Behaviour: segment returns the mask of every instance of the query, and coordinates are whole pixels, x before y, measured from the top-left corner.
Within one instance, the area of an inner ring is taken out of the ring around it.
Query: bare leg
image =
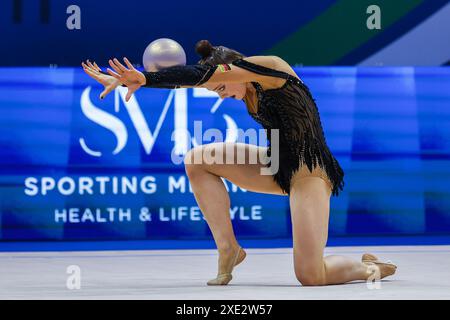
[[[332,255],[324,258],[323,255],[328,235],[329,209],[331,191],[326,182],[322,178],[312,176],[299,178],[294,176],[292,183],[290,198],[291,213],[293,232],[294,254],[294,266],[297,279],[304,285],[320,285],[341,284],[355,280],[366,280],[371,273],[366,264],[343,256]]]
[[[282,194],[282,192],[271,176],[261,175],[260,170],[263,165],[262,163],[249,164],[250,154],[255,155],[262,148],[251,145],[239,144],[214,143],[192,149],[186,156],[186,171],[192,186],[195,198],[210,228],[219,252],[219,274],[228,272],[239,246],[233,231],[230,215],[230,198],[221,178],[222,177],[241,187],[251,191],[276,194]],[[196,164],[196,159],[201,159],[206,150],[210,155],[211,152],[223,155],[222,164],[208,164],[204,163]],[[237,156],[238,152],[244,153],[246,158],[245,164],[237,164]],[[227,152],[231,150],[232,147],[233,152],[233,156],[231,165],[226,163]],[[242,257],[239,257],[237,264],[245,258],[245,251]]]

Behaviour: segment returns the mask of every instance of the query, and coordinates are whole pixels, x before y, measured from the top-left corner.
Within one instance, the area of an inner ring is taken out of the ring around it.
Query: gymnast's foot
[[[389,261],[383,262],[379,261],[377,257],[371,254],[365,253],[367,254],[363,254],[362,259],[361,259],[364,264],[368,265],[375,266],[379,269],[380,279],[382,279],[388,276],[392,275],[396,272],[397,266],[391,262]]]
[[[246,252],[239,246],[225,250],[219,250],[219,257],[218,261],[219,267],[218,274],[216,278],[208,281],[207,284],[210,285],[227,285],[231,281],[233,268],[244,260],[246,256]]]

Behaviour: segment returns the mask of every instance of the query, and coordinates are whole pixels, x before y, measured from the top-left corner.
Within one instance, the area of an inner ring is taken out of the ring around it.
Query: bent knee
[[[187,152],[184,158],[185,171],[189,178],[191,178],[195,176],[203,169],[202,164],[202,147],[200,146],[201,147],[196,147],[192,149]]]
[[[321,286],[326,284],[325,277],[325,273],[323,269],[319,268],[297,268],[295,271],[296,279],[300,282],[302,286]]]

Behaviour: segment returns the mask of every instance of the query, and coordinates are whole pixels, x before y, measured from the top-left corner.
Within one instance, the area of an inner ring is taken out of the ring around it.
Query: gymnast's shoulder
[[[290,74],[294,76],[297,76],[295,72],[291,67],[285,60],[278,56],[272,55],[266,55],[264,56],[253,56],[247,57],[243,59],[252,63],[266,67],[272,69]]]

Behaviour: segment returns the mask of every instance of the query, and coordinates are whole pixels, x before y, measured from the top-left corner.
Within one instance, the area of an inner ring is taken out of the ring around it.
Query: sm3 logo
[[[126,88],[120,87],[114,91],[114,110],[117,114],[122,103],[130,118],[145,151],[149,156],[154,146],[162,125],[168,114],[170,108],[173,104],[174,126],[174,130],[172,133],[172,139],[174,146],[172,153],[177,156],[184,156],[193,144],[193,146],[202,144],[196,132],[192,138],[188,130],[188,89],[182,88],[170,91],[155,127],[151,129],[145,119],[135,95],[127,102],[125,100],[126,92]],[[126,145],[128,140],[128,132],[124,123],[117,117],[94,105],[90,98],[91,87],[87,87],[82,93],[80,101],[82,113],[90,120],[100,126],[112,132],[116,139],[116,144],[112,154],[116,155],[122,151]],[[221,141],[230,142],[236,142],[238,138],[238,129],[236,123],[230,116],[223,114],[223,117],[226,123],[226,137]],[[217,94],[202,88],[193,88],[193,94],[194,98],[218,98],[210,111],[213,115],[224,100],[219,98]],[[80,137],[79,142],[83,150],[88,154],[94,157],[102,157],[102,152],[94,150],[84,138]]]

